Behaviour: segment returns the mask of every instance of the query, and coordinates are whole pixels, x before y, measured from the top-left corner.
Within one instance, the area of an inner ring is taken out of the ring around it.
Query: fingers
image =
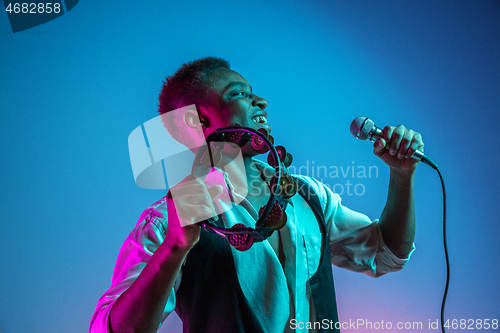
[[[216,185],[209,189],[201,179],[189,176],[175,186],[170,189],[171,196],[181,225],[187,225],[203,221],[209,218],[213,218],[217,219],[217,215],[212,201],[224,191],[221,185]]]
[[[385,139],[378,139],[374,144],[374,154],[380,157],[386,152],[385,146],[386,148],[386,143]]]
[[[169,189],[174,192],[176,196],[196,194],[199,193],[203,193],[207,191],[207,186],[200,178],[194,177],[189,176],[184,179],[178,184]]]
[[[223,187],[220,185],[216,185],[208,189],[208,191],[212,201],[214,200],[223,193]]]
[[[403,125],[395,126],[386,126],[384,129],[384,140],[386,141],[385,148],[389,153],[391,155],[396,157],[400,159],[410,158],[413,154],[415,150],[423,148],[423,144],[421,134],[410,129],[406,129]]]
[[[419,151],[423,152],[424,143],[423,143],[421,135],[417,132],[415,136],[413,137],[407,152],[405,156],[405,158],[410,158],[416,150],[421,150]]]

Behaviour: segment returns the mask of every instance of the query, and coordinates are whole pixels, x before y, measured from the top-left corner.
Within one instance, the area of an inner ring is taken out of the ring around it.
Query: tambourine
[[[256,130],[235,124],[229,127],[217,129],[206,138],[207,145],[201,146],[196,155],[193,165],[192,172],[198,176],[208,174],[211,168],[220,163],[225,143],[232,143],[242,147],[250,143],[253,149],[260,154],[269,153],[267,160],[269,165],[275,169],[275,173],[268,185],[270,189],[270,197],[266,205],[259,209],[259,216],[254,228],[248,227],[241,223],[235,224],[232,228],[227,228],[217,223],[211,218],[199,223],[205,230],[216,233],[227,239],[230,245],[241,251],[246,251],[256,242],[263,241],[272,235],[274,231],[282,228],[287,223],[287,216],[285,210],[289,200],[297,191],[297,186],[287,169],[292,162],[292,155],[282,146],[274,146],[274,139],[263,128]]]

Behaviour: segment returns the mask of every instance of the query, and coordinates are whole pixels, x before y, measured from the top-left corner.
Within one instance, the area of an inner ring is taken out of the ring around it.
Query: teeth
[[[267,123],[267,119],[263,116],[256,116],[252,118],[253,121],[257,123],[263,123],[263,124]]]

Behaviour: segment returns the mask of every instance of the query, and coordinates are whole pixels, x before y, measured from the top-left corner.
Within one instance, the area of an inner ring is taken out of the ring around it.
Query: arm
[[[412,249],[415,233],[415,221],[413,195],[413,175],[408,176],[400,174],[391,170],[390,176],[388,196],[386,204],[380,218],[380,227],[385,243],[398,258],[406,258]]]
[[[183,262],[189,250],[185,248],[177,248],[165,240],[159,247],[134,283],[117,299],[110,312],[110,328],[113,333],[137,331],[144,332],[157,332],[165,306]]]
[[[396,127],[388,126],[384,129],[384,139],[377,140],[374,145],[374,153],[384,161],[390,168],[390,176],[388,196],[386,204],[380,218],[380,227],[385,243],[394,254],[400,258],[406,258],[409,254],[412,248],[415,232],[414,195],[414,174],[418,162],[410,157],[417,149],[423,151],[423,142],[420,134],[400,125]]]
[[[293,177],[299,177],[310,186],[320,199],[329,239],[329,245],[332,264],[338,267],[352,271],[362,273],[372,277],[378,277],[391,272],[399,271],[405,266],[408,261],[408,256],[403,259],[397,257],[388,247],[385,243],[380,229],[379,220],[372,221],[369,217],[363,214],[352,210],[341,204],[341,198],[337,193],[333,193],[330,187],[310,177],[296,175]]]
[[[152,256],[140,274],[131,286],[122,294],[117,299],[111,310],[109,320],[110,328],[113,333],[128,332],[156,332],[160,324],[163,311],[180,270],[181,266],[190,250],[198,241],[200,233],[198,224],[192,224],[192,217],[206,214],[213,209],[209,194],[216,196],[221,193],[221,187],[216,188],[209,193],[204,183],[190,176],[170,190],[177,190],[173,200],[170,191],[167,197],[168,227],[165,239]]]

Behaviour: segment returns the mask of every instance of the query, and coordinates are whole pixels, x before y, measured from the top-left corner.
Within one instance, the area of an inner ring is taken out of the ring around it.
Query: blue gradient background
[[[444,175],[449,195],[449,248],[452,272],[446,319],[500,319],[499,252],[498,136],[500,103],[500,1],[371,1],[268,1],[190,2],[177,0],[164,2],[84,1],[58,19],[20,33],[12,34],[6,13],[0,15],[0,106],[1,110],[0,293],[0,332],[86,332],[98,298],[108,288],[119,248],[145,207],[164,195],[164,191],[141,189],[134,184],[126,139],[135,127],[156,116],[157,98],[164,76],[171,74],[184,62],[209,54],[226,58],[253,86],[255,92],[269,100],[268,113],[274,137],[294,155],[294,165],[337,166],[378,166],[379,177],[324,179],[331,185],[348,181],[365,187],[364,195],[343,195],[344,204],[377,219],[385,203],[388,170],[371,152],[371,144],[353,140],[348,127],[355,116],[368,116],[381,126],[403,124],[422,133],[428,154],[438,163]],[[416,251],[405,270],[376,279],[335,268],[334,273],[341,321],[364,319],[374,322],[422,321],[426,333],[429,320],[438,320],[445,279],[445,267],[441,231],[442,201],[438,175],[422,164],[417,171],[416,204],[417,223]],[[179,320],[173,315],[166,321],[160,332],[181,332]],[[342,332],[365,332],[351,329]]]

